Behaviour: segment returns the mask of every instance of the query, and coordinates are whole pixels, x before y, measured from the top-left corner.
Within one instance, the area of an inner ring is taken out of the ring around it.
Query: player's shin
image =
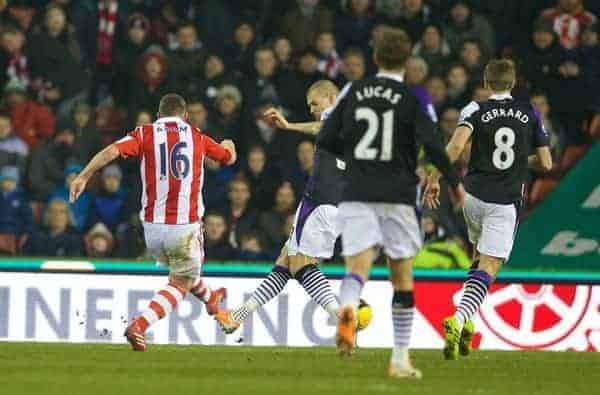
[[[286,284],[292,277],[287,267],[276,264],[269,275],[263,280],[259,286],[242,306],[232,311],[231,315],[234,320],[240,322],[244,321],[248,316],[250,314],[282,292]]]
[[[459,332],[467,320],[471,320],[475,313],[478,311],[486,296],[489,288],[492,282],[492,278],[490,274],[483,270],[475,270],[470,272],[465,282],[464,291],[454,316],[457,322]]]
[[[311,263],[303,267],[295,273],[295,278],[302,286],[313,300],[326,310],[334,319],[337,319],[339,305],[329,282],[325,276],[316,265]]]
[[[156,293],[149,305],[135,321],[142,332],[146,332],[149,327],[172,312],[186,295],[186,290],[180,286],[174,284],[171,282],[164,288]]]
[[[393,295],[392,304],[392,316],[394,340],[394,347],[392,351],[391,364],[399,366],[410,366],[409,353],[408,349],[411,335],[414,312],[414,291],[395,290]]]

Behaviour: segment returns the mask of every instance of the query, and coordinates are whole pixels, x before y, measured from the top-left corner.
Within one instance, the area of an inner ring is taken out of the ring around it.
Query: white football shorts
[[[518,210],[515,204],[505,204],[487,203],[467,193],[465,199],[465,203],[463,211],[468,230],[469,240],[476,248],[479,253],[498,258],[507,259],[511,252],[518,225]]]
[[[182,276],[195,277],[199,275],[202,264],[204,260],[203,239],[202,225],[199,223],[175,225],[159,224],[144,222],[143,224],[146,244],[148,251],[157,262],[157,266],[168,267],[171,273]]]
[[[313,258],[328,259],[333,256],[336,240],[340,234],[338,211],[336,206],[328,204],[319,205],[304,198],[300,203],[297,209],[292,230],[286,245],[288,252],[288,256],[294,256],[300,254]]]
[[[358,202],[344,202],[339,205],[339,212],[341,227],[343,256],[354,256],[374,246],[382,246],[385,254],[392,259],[407,259],[415,256],[422,245],[422,237],[415,207],[405,204]]]

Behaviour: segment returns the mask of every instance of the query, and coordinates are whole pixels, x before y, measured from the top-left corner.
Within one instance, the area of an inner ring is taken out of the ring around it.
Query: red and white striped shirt
[[[163,117],[153,123],[140,126],[123,138],[114,143],[123,158],[132,156],[141,158],[140,167],[143,186],[142,195],[142,207],[140,216],[143,221],[162,224],[186,224],[198,222],[204,214],[204,208],[201,191],[203,182],[203,164],[205,155],[224,164],[231,159],[231,153],[199,130],[177,117]]]

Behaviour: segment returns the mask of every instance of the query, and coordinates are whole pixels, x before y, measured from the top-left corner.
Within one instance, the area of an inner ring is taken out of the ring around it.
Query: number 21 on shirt
[[[391,161],[392,157],[394,110],[389,110],[383,113],[380,120],[379,115],[373,109],[366,107],[360,107],[355,110],[355,117],[356,121],[367,121],[367,130],[354,149],[354,158],[362,160],[370,160]],[[381,141],[381,149],[371,146],[380,132],[382,136]]]

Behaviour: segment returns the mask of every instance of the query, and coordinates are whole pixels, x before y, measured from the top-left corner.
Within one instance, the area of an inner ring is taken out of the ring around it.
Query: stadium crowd
[[[548,177],[532,177],[529,196],[533,203],[540,201],[584,152],[587,144],[600,133],[600,64],[599,1],[567,0],[181,0],[56,0],[52,1],[0,0],[0,181],[0,249],[3,253],[42,256],[142,257],[145,251],[138,212],[141,186],[136,162],[126,161],[108,165],[76,204],[68,204],[68,184],[95,152],[140,124],[152,121],[162,94],[177,91],[188,100],[189,121],[216,139],[233,138],[241,153],[239,163],[227,168],[206,160],[204,182],[206,257],[211,260],[267,260],[277,255],[292,226],[294,212],[313,165],[314,140],[299,133],[279,131],[260,115],[271,106],[280,108],[290,120],[310,120],[304,94],[311,83],[327,77],[340,87],[374,72],[370,42],[383,25],[402,27],[413,40],[413,54],[406,66],[406,82],[427,90],[435,106],[443,139],[448,139],[455,128],[461,108],[471,100],[485,100],[489,93],[482,85],[482,68],[491,57],[512,57],[518,66],[519,80],[513,94],[536,104],[550,135],[556,170]],[[463,259],[465,229],[446,195],[441,212],[425,212],[421,223],[432,254],[441,248],[459,258],[450,260],[449,267]],[[426,173],[427,163],[423,162],[421,176]]]

